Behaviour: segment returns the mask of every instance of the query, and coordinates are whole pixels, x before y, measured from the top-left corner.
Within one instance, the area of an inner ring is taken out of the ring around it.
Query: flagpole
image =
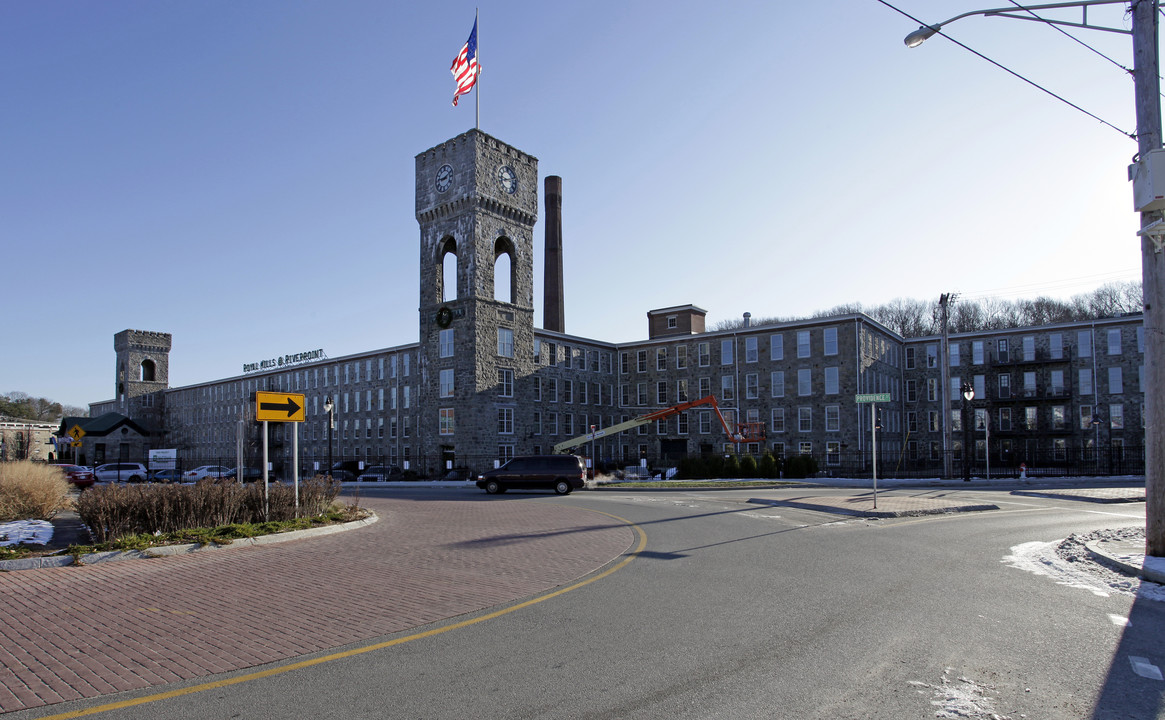
[[[480,58],[480,28],[478,24],[479,12],[475,7],[475,26],[478,30],[477,37],[477,63],[475,85],[475,129],[480,131],[480,71],[481,67]]]

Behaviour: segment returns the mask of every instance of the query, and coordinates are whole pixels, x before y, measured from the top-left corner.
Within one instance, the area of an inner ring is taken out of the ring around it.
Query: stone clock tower
[[[463,466],[488,467],[503,454],[528,452],[533,363],[533,230],[538,214],[537,159],[477,130],[472,130],[416,156],[416,216],[420,226],[420,255],[418,433],[419,453],[440,453],[440,468]]]

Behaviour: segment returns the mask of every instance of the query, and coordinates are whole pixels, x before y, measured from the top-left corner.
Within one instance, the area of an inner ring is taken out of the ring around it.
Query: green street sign
[[[855,394],[854,399],[855,403],[870,403],[891,402],[891,393],[873,393],[871,394]]]

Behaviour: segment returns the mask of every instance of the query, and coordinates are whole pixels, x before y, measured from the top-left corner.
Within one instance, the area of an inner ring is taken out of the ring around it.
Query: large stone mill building
[[[305,394],[306,417],[298,436],[301,475],[325,468],[329,456],[327,399],[334,400],[333,460],[404,467],[431,478],[454,468],[482,470],[517,454],[550,452],[555,444],[666,407],[712,395],[731,429],[739,422],[762,423],[764,437],[732,443],[714,409],[706,404],[640,427],[583,444],[572,450],[612,467],[633,464],[672,465],[687,454],[813,455],[823,473],[869,473],[872,413],[854,395],[889,393],[890,401],[879,404],[878,474],[942,474],[961,464],[965,445],[979,473],[989,462],[999,472],[1092,463],[1096,470],[1140,472],[1143,467],[1142,316],[950,336],[946,351],[939,337],[904,338],[861,313],[706,332],[704,310],[690,304],[647,311],[647,339],[623,344],[569,335],[564,330],[560,178],[545,177],[544,328],[534,326],[534,228],[539,211],[538,159],[474,129],[416,156],[416,216],[420,229],[419,340],[333,359],[314,352],[274,359],[240,376],[183,387],[169,386],[170,334],[126,329],[115,336],[115,398],[91,405],[91,420],[68,419],[61,425],[95,423],[110,412],[132,421],[132,430],[83,439],[79,454],[87,463],[144,459],[148,449],[176,449],[181,467],[210,464],[234,465],[240,435],[248,465],[258,466],[260,424],[255,421],[254,393],[261,390]],[[275,422],[268,433],[275,474],[290,474],[293,424]],[[964,416],[963,384],[976,390]]]

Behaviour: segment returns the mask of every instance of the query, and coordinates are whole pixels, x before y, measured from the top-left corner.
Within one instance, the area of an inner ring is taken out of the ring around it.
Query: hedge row
[[[680,461],[676,477],[682,479],[706,479],[721,478],[725,479],[748,478],[774,479],[781,478],[804,478],[814,476],[818,470],[817,460],[809,455],[795,455],[788,457],[775,456],[770,453],[766,453],[758,459],[747,455],[740,458],[731,455],[727,456],[690,457]]]
[[[297,517],[294,487],[279,483],[271,484],[267,503],[269,510],[265,515],[264,489],[261,483],[242,484],[235,481],[204,480],[192,485],[149,484],[145,485],[112,484],[95,486],[82,493],[76,502],[77,513],[92,533],[95,542],[103,543],[138,534],[165,534],[193,528],[207,528],[234,524],[289,520]],[[300,482],[298,517],[312,517],[326,513],[331,509],[341,487],[340,482],[322,475]]]

